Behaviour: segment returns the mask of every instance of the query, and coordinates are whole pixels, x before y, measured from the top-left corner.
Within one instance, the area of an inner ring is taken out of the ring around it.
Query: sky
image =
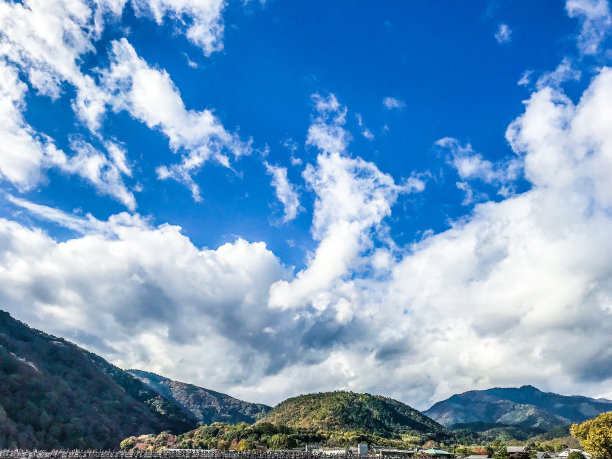
[[[612,38],[612,14],[608,0],[495,1],[414,0],[410,1],[168,0],[0,0],[0,308],[34,327],[66,338],[124,368],[139,368],[271,406],[296,394],[341,389],[385,395],[423,409],[456,393],[474,389],[531,384],[545,391],[612,398]]]

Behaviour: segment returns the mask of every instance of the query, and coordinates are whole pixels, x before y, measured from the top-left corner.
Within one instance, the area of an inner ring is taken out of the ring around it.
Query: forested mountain
[[[554,427],[584,421],[601,413],[612,410],[612,401],[601,399],[595,399],[582,396],[566,396],[553,393],[543,392],[532,386],[523,386],[519,388],[496,388],[479,391],[471,391],[455,395],[446,400],[436,403],[424,413],[447,427],[457,427],[468,428],[469,426],[496,425],[518,426],[524,430],[534,433],[544,432]]]
[[[432,438],[442,438],[448,435],[447,429],[433,420],[407,405],[398,401],[386,397],[342,391],[303,395],[285,400],[262,418],[260,422],[268,422],[278,425],[284,425],[295,428],[314,428],[326,431],[337,431],[360,430],[384,437],[388,437],[402,433],[411,434]]]
[[[126,370],[131,374],[138,378],[156,392],[180,406],[185,412],[191,415],[204,424],[210,424],[214,422],[222,422],[233,424],[244,422],[251,424],[255,422],[259,416],[272,409],[266,405],[247,402],[234,398],[228,395],[186,383],[175,381],[153,373],[139,370]]]
[[[89,352],[65,340],[31,328],[13,318],[6,312],[0,310],[0,448],[117,448],[121,440],[128,436],[169,430],[177,433],[187,431],[198,424],[193,416],[185,414],[180,407],[151,389],[139,379]]]

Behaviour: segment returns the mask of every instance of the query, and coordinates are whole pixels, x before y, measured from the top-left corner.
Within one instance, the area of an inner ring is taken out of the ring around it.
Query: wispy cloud
[[[383,100],[383,106],[388,110],[395,110],[393,109],[401,110],[406,106],[405,102],[399,99],[392,97],[385,97]]]
[[[578,18],[581,23],[581,30],[577,38],[577,44],[579,49],[582,54],[591,55],[597,54],[600,50],[600,45],[606,38],[612,28],[612,17],[609,5],[608,0],[566,0],[566,9],[570,17]]]
[[[299,200],[299,196],[293,185],[289,181],[287,175],[287,169],[283,167],[272,165],[267,162],[264,163],[267,172],[272,178],[271,184],[279,201],[283,204],[284,210],[283,222],[286,223],[294,219],[302,209]]]
[[[497,30],[495,34],[495,38],[499,44],[509,43],[511,41],[512,37],[512,31],[507,24],[501,24],[499,25]]]

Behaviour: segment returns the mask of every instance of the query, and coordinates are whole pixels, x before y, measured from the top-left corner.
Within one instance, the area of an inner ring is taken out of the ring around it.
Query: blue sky
[[[607,260],[598,260],[609,246],[606,235],[612,226],[606,170],[610,167],[609,34],[612,18],[607,0],[416,2],[157,0],[62,0],[57,2],[0,0],[0,117],[0,182],[2,307],[26,322],[75,341],[122,366],[147,369],[255,401],[274,403],[294,393],[341,388],[387,394],[422,408],[455,392],[498,385],[533,384],[544,389],[611,397],[611,280]],[[503,370],[508,362],[519,368],[512,375]]]

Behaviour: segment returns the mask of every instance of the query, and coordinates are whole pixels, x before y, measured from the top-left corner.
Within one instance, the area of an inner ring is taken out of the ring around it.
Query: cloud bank
[[[612,225],[612,130],[612,70],[602,68],[576,105],[557,89],[546,87],[532,94],[523,113],[508,128],[507,135],[532,189],[497,202],[484,202],[445,232],[429,236],[405,248],[396,246],[384,224],[400,194],[408,192],[370,162],[349,155],[343,108],[334,96],[314,98],[316,108],[307,142],[318,150],[316,161],[305,168],[304,179],[316,196],[312,233],[318,245],[303,269],[294,274],[263,244],[238,239],[215,250],[195,247],[176,225],[153,227],[140,217],[119,214],[104,222],[71,217],[30,205],[28,211],[42,218],[69,221],[74,229],[83,221],[83,235],[58,243],[42,232],[4,219],[0,225],[2,302],[34,324],[50,323],[54,332],[66,334],[126,367],[142,367],[250,399],[274,403],[298,392],[342,388],[388,394],[422,407],[462,389],[528,383],[565,393],[579,387],[584,393],[606,395],[612,378],[612,272],[609,261]],[[463,146],[456,166],[464,177],[498,181],[509,176]]]

